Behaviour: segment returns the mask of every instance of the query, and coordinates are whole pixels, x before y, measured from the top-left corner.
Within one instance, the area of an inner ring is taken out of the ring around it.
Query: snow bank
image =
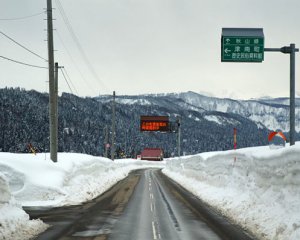
[[[7,240],[21,240],[30,239],[37,235],[48,227],[41,220],[29,220],[29,215],[25,213],[22,209],[21,205],[16,202],[14,198],[11,194],[7,182],[6,177],[0,173],[0,234],[0,239]]]
[[[136,169],[153,167],[158,168],[162,168],[164,163],[156,163],[129,159],[112,161],[108,159],[81,154],[62,153],[58,154],[58,162],[55,163],[49,160],[49,154],[22,154],[0,153],[0,238],[7,240],[29,239],[43,231],[48,227],[41,220],[29,220],[29,216],[22,210],[22,206],[57,206],[77,204],[93,199],[107,190],[116,183],[127,176],[129,172]]]
[[[29,216],[23,211],[21,206],[57,206],[77,204],[90,200],[103,193],[120,180],[127,176],[129,172],[135,169],[153,167],[164,168],[163,172],[235,222],[256,235],[258,239],[277,240],[300,240],[300,143],[295,146],[272,150],[268,147],[260,147],[241,149],[235,151],[211,152],[171,159],[164,162],[151,162],[129,159],[112,161],[108,159],[81,154],[65,153],[59,153],[57,164],[51,161],[48,154],[22,154],[0,153],[0,239],[28,239],[44,230],[47,226],[38,220],[29,220]]]
[[[8,183],[14,198],[24,206],[57,206],[78,204],[94,198],[107,190],[116,183],[127,176],[130,171],[140,168],[153,167],[163,168],[163,163],[154,163],[143,161],[129,159],[112,161],[105,158],[81,154],[67,153],[59,153],[58,158],[58,162],[54,163],[49,159],[49,155],[41,154],[34,155],[32,154],[22,154],[0,153],[0,170],[8,180]]]
[[[210,205],[214,207],[223,214],[256,235],[259,239],[278,240],[296,240],[300,239],[300,166],[300,143],[295,146],[272,150],[268,147],[263,147],[247,148],[234,151],[217,152],[203,153],[198,155],[182,158],[168,159],[166,167],[163,171],[166,175],[172,178],[186,188]]]

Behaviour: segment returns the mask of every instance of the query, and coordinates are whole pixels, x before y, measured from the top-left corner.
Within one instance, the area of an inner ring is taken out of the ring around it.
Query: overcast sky
[[[82,96],[92,96],[111,93],[114,89],[118,95],[128,94],[161,93],[191,91],[208,94],[219,97],[227,97],[245,99],[267,96],[276,97],[289,96],[289,54],[266,52],[264,63],[221,63],[221,32],[223,27],[264,28],[265,46],[277,48],[294,43],[300,48],[300,0],[294,0],[147,0],[59,0],[53,0],[54,29],[55,61],[64,67],[74,86],[73,93]],[[17,20],[3,20],[28,16],[43,12],[46,7],[46,0],[0,0],[0,31],[43,57],[48,58],[47,49],[46,14],[41,14],[34,17]],[[9,87],[19,87],[27,89],[35,89],[42,92],[48,92],[48,70],[19,65],[0,58],[0,88]],[[47,62],[28,52],[0,34],[0,55],[30,64],[47,67]],[[59,1],[63,8],[82,49],[78,48],[60,13]],[[300,55],[296,53],[296,91],[300,96]],[[59,93],[70,91],[60,71],[59,78]],[[87,56],[87,60],[83,59],[82,51]],[[86,65],[88,60],[92,66]]]

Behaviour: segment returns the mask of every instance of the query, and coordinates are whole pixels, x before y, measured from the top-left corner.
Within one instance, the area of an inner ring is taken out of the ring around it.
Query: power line
[[[72,82],[70,77],[66,70],[66,68],[63,68],[64,71],[66,75],[69,80],[69,81],[71,84],[77,95],[79,95],[77,90]]]
[[[29,52],[38,57],[46,61],[47,63],[48,61],[47,59],[32,51],[18,42],[12,38],[10,37],[6,34],[1,31],[0,30],[0,34],[1,34],[16,44]]]
[[[88,88],[94,92],[94,94],[98,94],[96,92],[89,84],[82,72],[78,66],[78,65],[70,53],[70,52],[67,47],[64,43],[64,42],[58,30],[56,30],[56,31],[58,38],[62,44],[67,53],[73,64],[75,68],[78,72],[84,82],[87,86]]]
[[[48,67],[44,67],[30,64],[19,61],[9,58],[5,57],[0,55],[0,58],[2,58],[9,61],[23,65],[31,67],[39,68],[44,69],[48,69]]]
[[[65,79],[66,82],[72,94],[74,94],[68,82],[68,80],[67,80],[65,75],[61,67],[60,69],[62,74],[64,79]]]
[[[0,21],[9,21],[20,20],[34,17],[42,14],[46,12],[44,11],[42,12],[26,16],[13,18],[4,18],[0,19]]]
[[[60,13],[72,38],[76,45],[81,55],[90,72],[91,72],[95,79],[97,79],[102,86],[107,90],[109,90],[108,89],[99,77],[94,69],[92,65],[88,59],[76,35],[68,18],[60,1],[61,0],[56,0],[57,5]]]

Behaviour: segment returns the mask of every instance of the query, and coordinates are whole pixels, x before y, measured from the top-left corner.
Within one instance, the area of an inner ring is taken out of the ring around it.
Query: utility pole
[[[177,145],[178,153],[178,157],[182,156],[181,155],[181,119],[179,115],[177,118],[177,122],[176,120],[178,127],[178,131],[177,135],[178,133]]]
[[[5,141],[6,143],[5,138],[5,132],[6,128],[4,124],[7,122],[6,121],[6,115],[4,111],[4,102],[3,100],[5,99],[1,99],[1,121],[3,124],[1,124],[2,138],[2,151],[4,152],[8,151],[6,150]],[[0,144],[0,148],[1,150],[1,146]]]
[[[54,129],[54,136],[53,136],[55,143],[53,147],[56,154],[56,161],[57,161],[58,143],[58,69],[59,67],[57,61],[55,64],[55,72],[54,77],[55,75],[54,82],[54,112],[55,114],[53,127]]]
[[[105,147],[104,152],[104,157],[107,158],[108,156],[108,128],[109,127],[105,126],[104,131],[105,138],[104,139],[104,149]]]
[[[111,159],[114,160],[115,150],[115,91],[113,91],[113,95],[112,108],[112,129],[111,144],[112,144],[111,147]]]
[[[57,129],[55,129],[55,117],[56,113],[55,102],[55,89],[54,68],[54,58],[53,33],[52,12],[52,2],[51,0],[47,0],[47,21],[48,43],[48,55],[49,77],[49,114],[50,136],[50,159],[55,162],[57,162],[57,133],[56,135]]]

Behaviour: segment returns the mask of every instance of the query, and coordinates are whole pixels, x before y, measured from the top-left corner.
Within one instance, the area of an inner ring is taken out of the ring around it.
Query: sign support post
[[[264,48],[265,53],[266,52],[280,52],[286,54],[290,54],[290,135],[290,145],[295,145],[295,53],[300,51],[299,50],[299,49],[294,46],[296,45],[292,43],[290,46],[286,46],[281,48]]]

